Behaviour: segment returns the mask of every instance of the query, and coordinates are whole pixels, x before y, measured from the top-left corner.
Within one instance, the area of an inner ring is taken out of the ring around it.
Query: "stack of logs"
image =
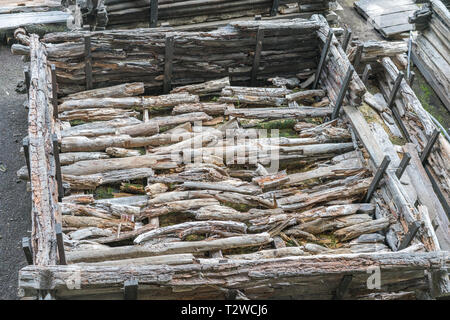
[[[88,25],[98,30],[104,28],[129,28],[155,26],[164,23],[174,26],[226,20],[241,17],[252,17],[256,15],[275,15],[295,12],[305,14],[326,13],[329,9],[329,0],[302,0],[298,1],[286,0],[277,1],[278,4],[271,0],[175,0],[101,0],[97,1],[97,6],[90,0],[82,0],[77,3],[74,14],[77,18],[76,24],[80,26]],[[154,2],[154,13],[151,15],[151,2]],[[155,19],[153,26],[150,19]]]
[[[127,82],[143,81],[147,92],[160,93],[164,83],[173,87],[187,84],[198,83],[229,76],[233,84],[241,85],[249,82],[253,73],[257,81],[263,81],[276,75],[289,78],[300,72],[310,72],[316,68],[319,55],[317,33],[320,24],[313,20],[294,19],[283,21],[243,21],[232,23],[225,27],[209,32],[168,32],[165,28],[147,29],[139,29],[127,31],[78,32],[47,34],[43,39],[47,51],[49,63],[54,64],[56,68],[59,96],[70,94],[92,88],[99,88]],[[13,45],[12,52],[19,54],[28,54],[29,37],[20,29],[15,36],[23,45]],[[257,50],[257,40],[258,34],[261,42],[261,50]],[[92,87],[87,86],[92,78]]]
[[[234,259],[251,259],[303,255],[390,251],[382,231],[390,225],[389,218],[375,214],[376,205],[362,201],[373,178],[367,168],[364,149],[357,149],[345,122],[339,119],[326,121],[332,111],[326,91],[322,89],[312,90],[229,86],[228,78],[216,82],[180,87],[163,96],[142,96],[144,83],[134,83],[82,92],[61,99],[58,107],[59,117],[56,132],[60,140],[60,155],[62,178],[67,192],[60,205],[68,264],[98,264],[116,266],[135,264],[177,264],[194,263],[194,258],[223,256]],[[281,128],[281,136],[270,130],[267,136],[260,132],[259,128]],[[210,99],[219,89],[220,95]],[[105,196],[105,189],[113,190]]]

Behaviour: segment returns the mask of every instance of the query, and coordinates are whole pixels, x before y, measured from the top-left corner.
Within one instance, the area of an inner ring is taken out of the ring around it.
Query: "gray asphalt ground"
[[[26,184],[16,177],[17,170],[26,163],[20,152],[23,137],[27,135],[27,110],[23,107],[23,103],[26,99],[26,94],[19,94],[14,91],[19,80],[23,80],[23,63],[20,57],[11,55],[9,48],[0,44],[0,299],[17,299],[18,270],[26,265],[24,254],[21,248],[21,238],[30,235],[31,227],[30,213],[31,207],[30,195],[26,190]]]

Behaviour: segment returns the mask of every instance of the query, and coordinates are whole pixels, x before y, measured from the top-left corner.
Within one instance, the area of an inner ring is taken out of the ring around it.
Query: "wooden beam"
[[[54,64],[51,64],[51,73],[52,93],[52,99],[53,111],[53,115],[55,118],[56,120],[58,117],[58,95],[57,90],[58,92],[57,85],[56,68]]]
[[[63,186],[61,170],[60,157],[60,148],[58,138],[56,134],[53,134],[52,138],[53,148],[53,154],[55,162],[56,170],[56,177],[58,189],[58,201],[61,202],[63,197],[64,197],[64,190]]]
[[[366,87],[368,83],[368,79],[371,73],[372,69],[371,65],[369,64],[370,63],[366,64],[362,77],[362,80],[365,86],[366,84]]]
[[[60,265],[64,265],[68,264],[66,262],[64,247],[64,244],[62,231],[62,227],[61,223],[56,223],[55,228],[56,238],[58,251],[59,259],[59,263]]]
[[[348,47],[348,45],[352,36],[352,30],[349,28],[348,28],[345,30],[344,37],[342,44],[342,48],[344,52],[346,52]]]
[[[388,99],[388,106],[391,110],[393,108],[396,97],[402,81],[404,77],[404,73],[400,71],[394,83],[394,85],[391,91],[390,95]]]

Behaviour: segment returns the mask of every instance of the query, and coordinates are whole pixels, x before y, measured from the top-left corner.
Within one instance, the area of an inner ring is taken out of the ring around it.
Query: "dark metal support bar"
[[[322,71],[327,56],[329,51],[333,35],[333,32],[330,30],[328,34],[326,42],[322,50],[321,56],[318,67],[317,68],[315,76],[315,80],[313,84],[313,89],[316,89],[319,81],[320,79],[320,75]]]
[[[164,70],[163,91],[164,93],[168,93],[171,89],[172,72],[173,66],[174,44],[174,40],[173,36],[167,36],[165,42],[165,63]]]
[[[157,27],[158,17],[158,0],[150,0],[150,28],[154,28]]]
[[[255,15],[254,18],[255,21],[259,21],[262,20],[262,16],[260,15]]]
[[[31,81],[29,66],[25,66],[24,68],[24,72],[25,82],[27,90],[27,98],[29,94],[29,92]]]
[[[58,89],[57,85],[56,68],[54,64],[52,64],[51,67],[52,95],[53,115],[56,120],[58,117],[58,95],[57,91]]]
[[[338,118],[340,111],[342,105],[345,98],[345,96],[349,87],[350,82],[352,78],[354,72],[354,68],[350,65],[348,69],[341,88],[337,98],[335,106],[332,115],[332,120]]]
[[[367,86],[369,76],[370,76],[372,69],[371,65],[370,64],[366,64],[362,77],[363,84]]]
[[[413,84],[415,79],[415,73],[414,71],[410,71],[410,75],[408,81],[409,86],[412,87]]]
[[[402,250],[408,247],[414,237],[421,226],[421,223],[418,221],[414,221],[413,223],[408,226],[408,231],[402,240],[398,248],[398,251]]]
[[[126,280],[124,283],[124,300],[137,300],[138,294],[138,280],[136,279],[129,279],[131,280]]]
[[[425,164],[438,138],[440,133],[436,128],[432,135],[424,149],[422,153],[421,154],[420,161],[421,159],[422,164]]]
[[[335,294],[334,299],[335,300],[342,300],[345,295],[348,291],[350,285],[352,281],[353,277],[352,275],[344,275],[341,280]]]
[[[345,31],[342,46],[343,51],[346,52],[348,45],[352,36],[352,30],[349,28],[348,27]]]
[[[63,238],[62,231],[62,227],[60,223],[56,223],[55,226],[56,237],[58,253],[59,257],[59,264],[62,265],[66,265],[66,259],[65,255]]]
[[[404,73],[400,71],[395,81],[388,100],[388,107],[392,109],[393,106],[399,89],[402,81],[404,77]]]
[[[28,136],[24,138],[23,137],[23,142],[22,142],[24,153],[25,158],[28,172],[29,179],[31,180],[31,174],[30,159],[29,144],[29,140]]]
[[[409,153],[405,153],[399,165],[399,166],[396,171],[396,175],[398,179],[401,179],[402,176],[411,159],[411,157]]]
[[[85,57],[85,66],[86,86],[86,90],[90,90],[93,88],[92,69],[92,64],[91,43],[91,37],[89,36],[85,36],[84,38],[85,52],[84,51]]]
[[[398,111],[397,107],[394,106],[391,110],[398,125],[403,135],[408,142],[411,142],[411,139],[409,134],[405,126],[402,121],[400,113]]]
[[[56,134],[53,134],[52,138],[53,146],[53,153],[55,161],[56,172],[56,176],[58,191],[58,201],[61,202],[63,197],[64,197],[64,190],[62,182],[62,178],[60,160],[59,151],[60,153],[59,146],[59,142]]]
[[[447,201],[445,197],[439,187],[430,171],[427,167],[427,164],[424,164],[423,166],[431,182],[433,189],[441,203],[449,219],[450,219],[450,206]]]
[[[270,16],[276,16],[278,14],[279,2],[281,1],[277,0],[273,0],[273,2],[272,7],[270,12]]]
[[[386,155],[383,160],[374,177],[370,185],[366,196],[364,199],[363,203],[369,203],[373,194],[378,187],[378,186],[386,171],[391,161],[389,156]]]
[[[254,58],[253,63],[251,78],[251,85],[255,87],[257,80],[257,74],[259,67],[263,41],[264,39],[264,30],[258,28],[256,39],[256,43],[255,54]]]
[[[32,252],[31,239],[28,237],[23,237],[22,240],[22,246],[28,265],[32,265],[33,263],[33,257]]]
[[[363,44],[359,44],[357,47],[354,60],[353,63],[354,68],[357,69],[358,69],[361,62],[361,60],[363,52],[364,46]]]

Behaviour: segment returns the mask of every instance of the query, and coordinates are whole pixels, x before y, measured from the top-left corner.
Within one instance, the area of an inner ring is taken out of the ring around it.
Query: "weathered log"
[[[203,83],[183,86],[177,87],[172,89],[170,93],[176,93],[187,92],[191,94],[199,95],[200,96],[209,95],[213,94],[218,93],[225,87],[230,86],[230,81],[229,76],[221,79],[208,81]]]
[[[108,87],[90,90],[72,94],[62,98],[62,102],[69,100],[78,100],[94,98],[109,98],[128,97],[142,95],[144,92],[144,83],[140,82],[134,83],[129,83]]]
[[[159,256],[168,254],[189,253],[194,252],[198,253],[208,251],[247,247],[262,245],[269,243],[273,240],[268,233],[261,233],[263,234],[247,235],[215,240],[203,241],[176,242],[142,246],[127,246],[111,248],[111,249],[91,251],[91,250],[71,252],[67,254],[67,259],[68,263],[90,262],[98,262],[108,260],[115,260],[154,256]]]
[[[309,99],[317,97],[317,98],[321,98],[325,97],[326,93],[324,90],[308,90],[304,91],[300,91],[286,95],[286,99],[289,101],[302,101],[309,100]]]
[[[382,230],[389,226],[389,218],[382,218],[380,219],[374,220],[367,222],[365,222],[347,227],[338,230],[334,232],[335,236],[342,238],[343,241],[355,238],[363,234],[375,232]]]
[[[303,107],[298,108],[279,108],[275,109],[267,108],[257,108],[245,109],[241,108],[237,109],[229,109],[225,111],[225,115],[243,118],[256,119],[286,119],[290,118],[301,119],[306,118],[325,117],[331,115],[332,111],[332,108],[323,108]]]
[[[135,150],[122,148],[113,147],[109,147],[105,149],[106,153],[112,157],[120,157],[118,158],[126,157],[137,156],[141,155],[140,151],[139,150]]]
[[[203,112],[211,116],[224,115],[226,110],[234,108],[234,105],[230,104],[214,103],[197,103],[195,104],[180,104],[174,107],[172,111],[174,115],[187,113],[198,112]]]

